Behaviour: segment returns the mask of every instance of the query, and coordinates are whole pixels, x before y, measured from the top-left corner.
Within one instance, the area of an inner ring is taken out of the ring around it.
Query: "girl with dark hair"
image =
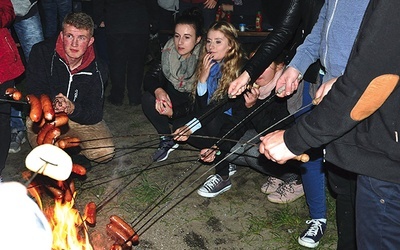
[[[169,125],[175,121],[179,117],[187,113],[178,111],[174,107],[183,106],[187,106],[191,99],[190,94],[196,81],[196,76],[195,74],[200,53],[200,43],[203,31],[203,22],[201,12],[197,9],[191,9],[178,17],[175,25],[174,36],[167,42],[162,50],[161,57],[161,61],[155,62],[145,76],[144,81],[144,88],[145,92],[142,99],[142,107],[144,113],[160,135],[160,144],[153,156],[154,161],[162,161],[167,159],[170,152],[177,148],[178,144],[174,142],[170,135],[171,131]]]

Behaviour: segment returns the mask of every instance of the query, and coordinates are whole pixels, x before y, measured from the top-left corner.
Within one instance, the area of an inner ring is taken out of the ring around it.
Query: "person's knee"
[[[114,158],[115,154],[115,147],[107,147],[109,148],[105,148],[94,150],[87,152],[82,151],[86,158],[87,158],[91,161],[98,163],[104,163],[108,162]]]

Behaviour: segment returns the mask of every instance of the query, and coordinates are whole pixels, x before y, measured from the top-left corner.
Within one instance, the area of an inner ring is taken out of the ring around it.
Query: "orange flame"
[[[53,243],[52,250],[76,249],[89,250],[94,250],[89,241],[89,237],[87,231],[87,227],[80,214],[78,210],[73,207],[74,203],[74,199],[71,200],[73,201],[64,203],[60,200],[55,200],[55,204],[54,209],[51,214],[48,218],[53,232]],[[75,198],[75,192],[74,195]]]

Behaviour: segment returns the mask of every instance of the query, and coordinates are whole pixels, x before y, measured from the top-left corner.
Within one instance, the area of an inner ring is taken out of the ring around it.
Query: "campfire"
[[[27,190],[34,199],[45,215],[49,223],[52,230],[53,240],[52,249],[55,250],[78,249],[87,250],[92,250],[93,248],[90,242],[88,231],[88,222],[95,224],[95,213],[93,213],[93,207],[95,211],[95,206],[93,202],[88,203],[85,208],[85,211],[82,215],[79,210],[74,206],[76,193],[74,189],[74,185],[72,180],[55,182],[43,176],[40,176],[31,182]],[[48,191],[54,197],[54,205],[44,208],[41,196]],[[29,173],[23,173],[24,178],[29,177]],[[68,194],[72,192],[72,196]]]
[[[55,200],[55,204],[53,208],[45,211],[46,217],[48,218],[53,234],[53,241],[52,250],[78,249],[87,250],[92,250],[93,248],[90,243],[89,238],[87,231],[87,226],[85,222],[79,212],[74,206],[74,201],[73,199],[69,202],[64,203],[60,200]]]
[[[33,171],[44,174],[36,176],[32,179],[32,172],[27,171],[22,174],[24,178],[31,181],[28,187],[28,192],[36,201],[40,208],[44,213],[52,229],[53,239],[52,250],[64,250],[75,249],[90,250],[94,249],[90,242],[90,238],[88,232],[88,226],[94,226],[96,223],[96,218],[97,208],[94,202],[87,203],[83,211],[79,211],[75,205],[77,194],[72,176],[62,180],[55,180],[49,176],[53,177],[54,173],[51,168],[55,166],[61,167],[56,164],[50,164],[48,170],[43,170],[38,167],[32,167],[32,163],[29,169],[36,169]],[[133,245],[138,244],[139,237],[128,223],[116,215],[112,215],[109,222],[106,226],[106,232],[114,242],[110,249],[131,249]],[[45,144],[33,149],[25,161],[30,163],[34,162],[37,165],[48,165],[47,161],[43,162],[36,162],[32,161],[32,157],[37,158],[39,152],[52,150],[56,149],[61,150],[60,148],[49,144]],[[71,162],[72,168],[70,168],[71,175],[86,175],[86,169],[82,166]],[[47,193],[54,200],[54,204],[46,207],[42,204],[43,194]],[[57,160],[47,158],[47,160],[54,163],[60,161],[63,157],[55,152],[50,155],[57,155]],[[39,158],[43,161],[43,157]]]

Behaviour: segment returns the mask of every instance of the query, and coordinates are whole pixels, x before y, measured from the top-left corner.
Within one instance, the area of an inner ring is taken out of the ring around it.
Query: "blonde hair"
[[[230,47],[231,47],[221,62],[221,78],[218,83],[218,87],[211,98],[213,100],[220,100],[224,98],[227,94],[230,82],[236,79],[240,74],[243,66],[243,62],[246,57],[244,53],[238,40],[238,35],[235,27],[231,24],[225,21],[221,21],[215,23],[211,25],[208,31],[212,30],[222,32],[227,39]],[[203,59],[207,52],[206,46],[206,42],[203,42],[200,58],[198,62],[196,76],[198,80],[200,76],[203,64]],[[197,82],[196,82],[192,93],[194,98],[196,94],[197,86]]]

